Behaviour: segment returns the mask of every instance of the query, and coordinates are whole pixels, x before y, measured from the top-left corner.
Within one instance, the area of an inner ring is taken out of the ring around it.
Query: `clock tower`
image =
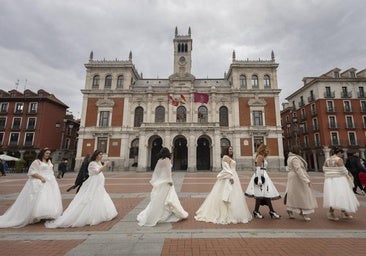
[[[178,30],[176,26],[175,31],[175,37],[173,41],[174,43],[174,75],[180,77],[190,77],[191,75],[191,58],[192,44],[191,33],[191,29],[189,26],[188,35],[178,35]]]

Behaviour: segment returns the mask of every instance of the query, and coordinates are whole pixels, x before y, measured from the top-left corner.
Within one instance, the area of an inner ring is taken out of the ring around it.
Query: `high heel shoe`
[[[279,219],[281,216],[279,215],[274,211],[270,211],[269,213],[271,218]]]
[[[349,213],[343,210],[342,213],[341,218],[344,219],[351,219],[354,217],[350,215],[349,214]]]
[[[289,210],[287,210],[288,215],[290,219],[294,219],[295,218],[293,214],[293,211]]]
[[[334,212],[328,212],[327,214],[327,218],[330,220],[337,221],[340,219],[334,215]]]
[[[259,211],[253,211],[253,214],[255,218],[262,219],[264,218]]]

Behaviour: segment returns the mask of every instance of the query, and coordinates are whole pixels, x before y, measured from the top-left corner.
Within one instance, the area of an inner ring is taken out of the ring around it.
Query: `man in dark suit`
[[[366,172],[366,171],[365,167],[361,164],[361,160],[359,154],[359,153],[357,150],[352,156],[348,158],[345,165],[348,170],[349,171],[350,171],[354,179],[354,185],[353,190],[355,194],[359,194],[357,192],[357,188],[360,188],[361,190],[361,194],[365,195],[366,194],[366,190],[362,185],[359,176],[360,171],[365,172]]]

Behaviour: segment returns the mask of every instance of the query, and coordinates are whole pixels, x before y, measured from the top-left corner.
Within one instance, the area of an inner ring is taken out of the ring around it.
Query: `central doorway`
[[[183,137],[179,137],[174,141],[173,158],[173,169],[174,171],[181,170],[187,170],[188,166],[188,159],[187,140]]]
[[[197,170],[210,170],[210,166],[211,162],[210,157],[210,144],[208,139],[203,137],[202,137],[197,140],[197,151],[196,156]]]

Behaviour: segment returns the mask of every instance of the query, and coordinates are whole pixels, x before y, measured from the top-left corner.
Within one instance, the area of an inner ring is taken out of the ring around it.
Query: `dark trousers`
[[[364,190],[364,189],[360,180],[359,176],[359,172],[351,172],[352,175],[354,179],[354,184],[353,191],[356,192],[358,187],[359,188],[362,190]]]

